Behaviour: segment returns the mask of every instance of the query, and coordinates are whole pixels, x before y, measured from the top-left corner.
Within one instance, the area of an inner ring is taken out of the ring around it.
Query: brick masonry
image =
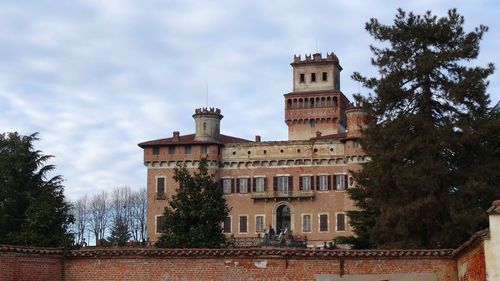
[[[267,248],[259,249],[179,249],[163,250],[152,248],[88,248],[80,250],[64,251],[55,249],[37,248],[29,248],[0,245],[0,280],[117,280],[330,280],[372,281],[389,280],[457,281],[457,263],[452,250],[316,250],[305,249],[297,250]]]

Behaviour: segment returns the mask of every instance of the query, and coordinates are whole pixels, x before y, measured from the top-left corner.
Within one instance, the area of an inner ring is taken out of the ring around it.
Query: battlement
[[[326,57],[322,57],[322,53],[316,53],[308,55],[306,53],[304,61],[301,59],[301,55],[294,55],[294,59],[293,64],[309,63],[320,62],[334,62],[338,64],[339,64],[339,60],[337,56],[332,52],[326,54]]]
[[[214,114],[219,115],[221,114],[221,110],[219,108],[209,107],[211,108],[202,107],[204,108],[199,108],[195,109],[195,114]]]

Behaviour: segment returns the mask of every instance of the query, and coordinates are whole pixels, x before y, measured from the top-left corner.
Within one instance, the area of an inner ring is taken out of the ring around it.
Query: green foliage
[[[108,236],[108,241],[111,245],[116,246],[126,246],[128,241],[132,236],[128,228],[128,226],[126,222],[122,217],[123,216],[117,216],[114,221],[114,223],[111,229],[111,233],[109,237]]]
[[[180,183],[180,187],[169,203],[170,206],[165,208],[164,214],[163,233],[155,245],[159,247],[180,248],[216,248],[225,246],[227,242],[225,236],[222,232],[222,223],[229,212],[222,190],[208,173],[208,163],[207,159],[201,159],[198,170],[192,176],[185,166],[179,166],[175,168],[174,179]]]
[[[348,191],[359,210],[349,212],[350,221],[357,236],[348,239],[357,247],[422,247],[427,248],[454,247],[463,242],[476,231],[487,226],[486,210],[493,200],[500,197],[500,190],[497,185],[500,175],[499,132],[500,126],[499,107],[490,107],[490,100],[486,90],[488,83],[486,79],[494,70],[492,63],[485,67],[466,67],[467,63],[479,55],[479,43],[487,27],[481,25],[472,32],[465,33],[463,29],[464,19],[454,10],[450,10],[446,17],[438,18],[429,12],[421,16],[399,10],[392,26],[382,25],[375,18],[366,24],[367,31],[376,39],[385,43],[382,48],[371,46],[374,56],[371,63],[378,68],[381,78],[366,78],[355,72],[352,77],[375,92],[368,97],[356,96],[357,101],[361,102],[371,117],[370,128],[364,131],[363,147],[371,159],[355,176],[358,187]]]
[[[16,133],[5,133],[0,135],[0,243],[40,246],[69,246],[72,240],[68,232],[68,226],[72,221],[72,217],[69,213],[70,205],[65,202],[61,176],[57,176],[47,179],[47,174],[54,170],[54,166],[45,164],[52,156],[43,154],[33,148],[33,142],[38,140],[36,133],[29,136],[21,136]]]

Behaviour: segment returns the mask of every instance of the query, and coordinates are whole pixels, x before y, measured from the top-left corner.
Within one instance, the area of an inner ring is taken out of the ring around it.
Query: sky
[[[70,200],[123,186],[139,189],[146,187],[146,174],[139,142],[173,136],[172,131],[188,134],[194,132],[193,109],[208,106],[222,109],[221,133],[248,139],[260,134],[263,141],[287,139],[287,129],[284,119],[284,94],[292,91],[292,55],[333,52],[338,56],[343,70],[341,74],[341,90],[350,99],[354,93],[370,93],[349,77],[355,70],[369,77],[377,74],[370,62],[369,44],[377,44],[364,29],[364,24],[372,17],[384,24],[392,24],[397,8],[421,14],[428,10],[443,17],[449,8],[456,8],[465,18],[465,31],[471,31],[482,23],[490,28],[482,41],[480,56],[471,65],[486,66],[490,61],[500,68],[500,31],[497,23],[500,12],[500,2],[493,0],[459,1],[422,0],[396,1],[370,1],[346,0],[304,1],[286,0],[220,1],[80,0],[63,1],[47,0],[0,1],[0,132],[16,131],[22,134],[39,133],[40,140],[34,144],[36,148],[55,157],[49,162],[56,165],[56,173],[63,176],[66,196]],[[500,81],[498,71],[490,77],[489,91],[493,103],[500,101]]]

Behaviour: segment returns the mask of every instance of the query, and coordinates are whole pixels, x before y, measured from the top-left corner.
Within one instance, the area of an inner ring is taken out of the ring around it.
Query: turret
[[[220,133],[220,121],[223,117],[220,109],[216,108],[197,108],[193,117],[195,120],[195,125],[196,129],[195,138],[196,141],[217,141],[219,137]]]
[[[350,108],[346,110],[347,128],[347,138],[357,138],[361,137],[362,130],[367,128],[367,113],[363,110],[359,104],[351,104]]]

